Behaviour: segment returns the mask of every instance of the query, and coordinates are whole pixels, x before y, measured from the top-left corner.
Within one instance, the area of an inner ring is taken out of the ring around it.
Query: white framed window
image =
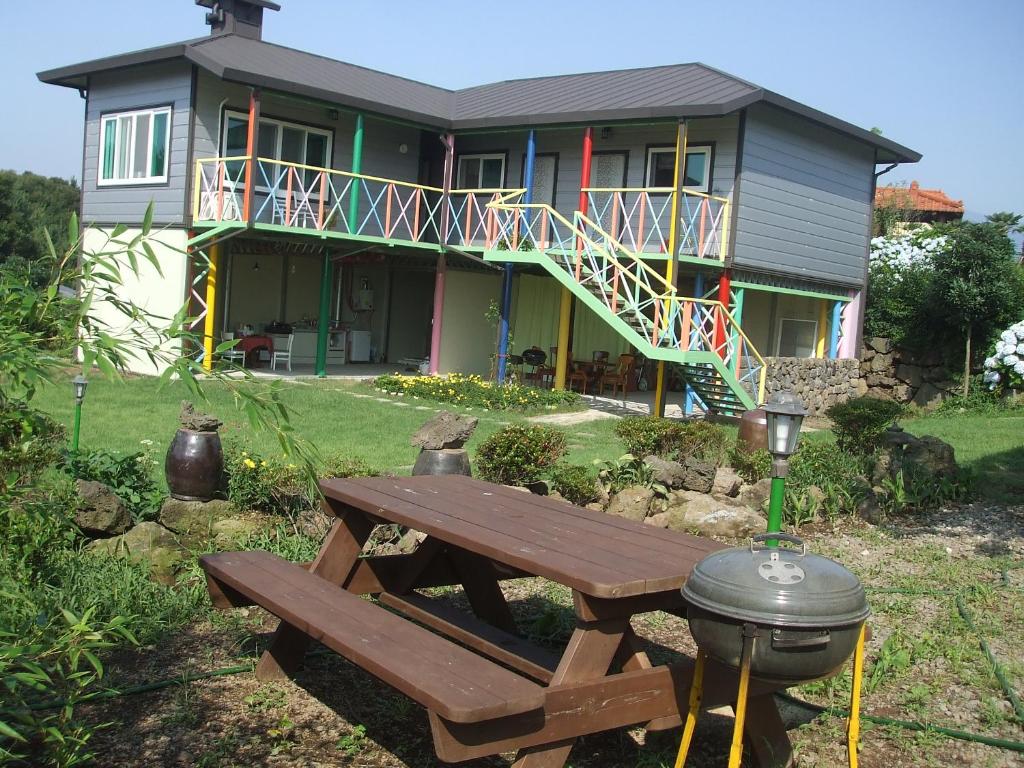
[[[688,145],[686,150],[685,173],[685,189],[709,194],[711,186],[712,145]],[[675,182],[675,147],[649,147],[647,158],[646,186],[656,188],[673,187]]]
[[[505,175],[505,163],[506,157],[504,153],[483,153],[459,155],[456,185],[456,189],[500,189],[504,187]]]
[[[170,106],[101,115],[100,155],[99,172],[97,182],[98,186],[165,183],[168,177],[171,111]]]
[[[779,322],[777,333],[777,356],[782,357],[790,357],[809,358],[814,356],[817,339],[818,325],[816,320],[811,320],[788,318],[782,318]]]
[[[329,168],[332,155],[332,133],[328,130],[260,116],[258,123],[259,128],[256,139],[256,157],[311,166],[317,168]],[[226,111],[223,128],[222,143],[224,157],[246,156],[248,135],[248,113]],[[241,160],[236,164],[228,162],[228,173],[231,178],[237,178],[241,167]],[[256,190],[268,191],[258,173]],[[316,176],[316,171],[307,170],[304,174],[308,182]]]

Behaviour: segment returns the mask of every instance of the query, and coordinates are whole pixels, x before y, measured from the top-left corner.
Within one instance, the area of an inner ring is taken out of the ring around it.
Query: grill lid
[[[807,552],[805,543],[799,537],[778,533],[753,536],[748,547],[737,547],[713,553],[697,563],[681,591],[685,600],[693,606],[736,620],[785,627],[821,628],[846,626],[864,621],[870,613],[864,591],[857,577],[842,565],[826,557]],[[801,550],[780,547],[770,548],[759,544],[769,538],[799,545]]]

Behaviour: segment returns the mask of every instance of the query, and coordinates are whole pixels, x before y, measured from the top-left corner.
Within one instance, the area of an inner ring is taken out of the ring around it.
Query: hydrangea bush
[[[894,279],[899,280],[905,270],[915,268],[930,268],[932,264],[932,255],[943,250],[947,247],[948,237],[944,235],[935,235],[929,228],[900,236],[876,237],[871,240],[870,265],[872,269],[881,269],[891,272]]]
[[[995,347],[994,354],[986,359],[984,365],[985,369],[984,380],[988,385],[990,390],[1009,388],[1014,389],[1024,389],[1024,319],[1001,333]]]

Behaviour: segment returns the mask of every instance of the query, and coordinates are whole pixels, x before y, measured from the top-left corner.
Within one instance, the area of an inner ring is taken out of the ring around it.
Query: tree
[[[962,223],[948,228],[949,241],[946,249],[932,257],[934,271],[928,293],[929,325],[935,338],[948,342],[958,340],[964,350],[964,374],[963,395],[969,394],[973,339],[978,338],[987,342],[992,333],[1020,317],[1014,317],[1024,302],[1024,281],[1020,267],[1014,263],[1014,246],[998,223]]]
[[[48,231],[53,238],[57,253],[64,253],[72,243],[68,223],[79,207],[80,191],[76,181],[57,178],[49,178],[28,172],[20,174],[13,171],[0,171],[0,269],[27,276],[32,284],[38,287],[44,284],[50,275],[46,237]]]
[[[1024,225],[1021,224],[1024,215],[1004,211],[990,214],[986,216],[986,221],[999,227],[1004,235],[1014,232],[1024,232]]]

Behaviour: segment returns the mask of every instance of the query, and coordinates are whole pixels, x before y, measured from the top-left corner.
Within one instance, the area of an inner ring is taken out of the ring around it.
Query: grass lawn
[[[306,380],[301,383],[285,383],[284,401],[294,409],[293,424],[298,434],[316,445],[325,455],[338,454],[362,458],[382,470],[408,473],[419,450],[408,443],[411,436],[433,412],[444,409],[475,415],[481,422],[468,446],[471,452],[480,441],[508,424],[526,421],[527,415],[462,408],[409,398],[386,398],[366,384],[327,380]],[[160,389],[154,379],[138,377],[115,383],[97,377],[90,382],[82,415],[81,446],[129,452],[142,450],[141,440],[154,440],[156,450],[163,451],[175,433],[181,400],[189,396],[182,384],[172,384]],[[254,433],[222,384],[208,384],[206,390],[210,404],[197,404],[200,409],[212,412],[226,423],[220,430],[225,439],[241,439],[263,455],[279,455],[280,449],[272,435]],[[618,458],[625,450],[612,431],[617,420],[609,418],[587,422],[570,428],[569,462],[589,464],[594,459]],[[38,392],[33,405],[51,414],[70,428],[73,416],[73,400],[69,382],[63,380]]]
[[[984,498],[1004,503],[1024,504],[1024,412],[1018,410],[992,414],[952,414],[928,415],[904,421],[903,426],[914,435],[934,435],[954,446],[957,461],[978,473],[978,491]]]

